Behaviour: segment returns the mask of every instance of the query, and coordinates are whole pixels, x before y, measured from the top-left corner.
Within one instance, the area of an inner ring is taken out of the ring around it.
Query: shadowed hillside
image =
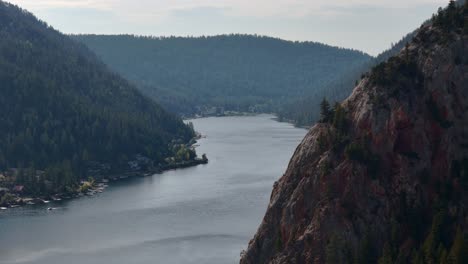
[[[125,35],[114,36],[92,35],[78,35],[73,37],[87,45],[113,69],[135,83],[146,94],[176,113],[190,115],[197,113],[206,113],[217,107],[226,110],[260,112],[276,112],[282,105],[296,100],[314,92],[319,92],[339,76],[346,74],[349,70],[369,61],[371,57],[358,51],[348,50],[310,42],[291,42],[273,38],[247,35],[226,35],[211,37],[188,38],[182,37],[141,37]]]
[[[98,166],[109,173],[128,169],[128,161],[134,160],[136,155],[142,155],[149,158],[156,164],[164,162],[164,158],[172,155],[172,150],[167,145],[173,140],[180,140],[185,143],[194,136],[193,130],[185,125],[178,117],[168,113],[151,100],[145,97],[125,80],[110,71],[83,45],[56,31],[26,11],[8,3],[0,2],[0,118],[0,170],[4,171],[13,168],[19,168],[11,176],[18,183],[27,185],[28,191],[43,192],[48,184],[48,188],[58,191],[77,183],[81,177],[89,176],[88,169]],[[45,172],[36,174],[36,170]]]

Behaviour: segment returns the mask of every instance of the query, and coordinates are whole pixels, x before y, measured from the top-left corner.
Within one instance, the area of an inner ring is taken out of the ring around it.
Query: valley
[[[195,126],[206,138],[201,138],[196,152],[205,153],[211,158],[208,164],[181,170],[174,170],[142,178],[138,177],[108,183],[109,187],[103,193],[72,200],[53,201],[45,205],[27,206],[0,211],[0,264],[24,263],[45,264],[73,263],[113,263],[118,264],[147,263],[162,259],[166,263],[205,263],[209,264],[228,263],[237,263],[242,249],[246,249],[246,245],[264,213],[272,186],[279,176],[278,172],[284,170],[291,155],[307,131],[288,124],[275,122],[269,114],[260,116],[207,118],[192,120]],[[48,206],[56,209],[47,210]]]
[[[128,0],[110,1],[19,1],[20,6],[0,0],[0,264],[126,263],[289,264],[468,264],[468,89],[468,1],[451,0],[446,3],[383,1],[253,1],[144,1],[144,6]],[[382,50],[381,41],[397,32],[400,40]],[[335,45],[304,40],[306,35],[327,42]],[[363,50],[372,51],[373,56],[353,48],[359,43]],[[171,34],[182,29],[186,36]],[[156,36],[156,32],[171,32],[165,36]],[[248,5],[263,5],[263,11]]]

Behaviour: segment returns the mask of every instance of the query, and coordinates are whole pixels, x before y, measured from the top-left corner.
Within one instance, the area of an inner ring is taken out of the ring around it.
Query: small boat
[[[4,207],[0,207],[0,210],[7,210],[9,208]]]
[[[57,208],[53,207],[48,207],[47,209],[48,211],[57,210]]]
[[[13,208],[17,208],[21,206],[19,205],[12,205],[9,207]]]
[[[50,203],[51,202],[47,200],[43,200],[43,203],[46,204]]]

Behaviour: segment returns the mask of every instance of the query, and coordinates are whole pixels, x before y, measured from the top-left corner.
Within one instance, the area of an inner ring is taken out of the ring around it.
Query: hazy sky
[[[131,34],[165,36],[169,35],[186,36],[212,35],[228,33],[242,33],[267,35],[290,40],[316,41],[338,46],[362,50],[374,55],[385,49],[418,26],[441,6],[447,5],[448,1],[442,0],[8,0],[26,9],[64,33],[91,33],[114,34],[127,33]]]

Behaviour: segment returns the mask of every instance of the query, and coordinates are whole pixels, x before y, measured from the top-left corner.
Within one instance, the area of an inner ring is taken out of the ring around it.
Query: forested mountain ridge
[[[391,45],[391,47],[378,55],[374,58],[365,63],[352,68],[346,73],[340,76],[325,88],[317,89],[306,97],[292,102],[281,107],[281,109],[276,112],[280,120],[285,120],[293,123],[297,126],[309,127],[320,119],[319,104],[324,98],[332,102],[340,102],[349,96],[358,81],[363,78],[364,74],[370,70],[373,67],[385,61],[391,57],[399,53],[412,39],[416,34],[418,30],[414,30],[403,37],[402,39]],[[465,1],[463,0],[456,1],[458,5],[462,5]],[[422,24],[430,23],[430,19]]]
[[[353,67],[346,73],[340,76],[325,88],[319,89],[306,97],[290,103],[283,106],[277,113],[280,120],[286,120],[293,123],[297,126],[302,126],[306,127],[310,126],[319,120],[320,116],[319,105],[321,101],[325,98],[329,101],[334,102],[340,102],[349,96],[357,82],[362,79],[365,73],[375,66],[385,61],[392,56],[398,54],[413,37],[417,31],[413,31],[394,44],[388,49],[381,53],[376,57],[363,64]]]
[[[241,263],[415,263],[468,263],[468,150],[467,146],[468,104],[468,5],[457,7],[452,0],[448,8],[439,12],[430,22],[417,31],[412,41],[399,53],[373,68],[358,84],[349,98],[333,107],[323,102],[320,122],[313,127],[296,150],[284,175],[274,186],[269,206],[261,225],[242,257]]]
[[[215,107],[237,111],[277,112],[281,105],[294,101],[328,85],[339,76],[370,60],[370,56],[358,51],[343,49],[312,42],[293,42],[267,37],[247,35],[225,35],[210,37],[143,37],[127,35],[76,35],[72,37],[84,43],[113,69],[136,84],[143,92],[173,111],[180,114],[191,114],[210,111]]]
[[[43,192],[46,184],[54,191],[60,191],[77,183],[81,177],[87,177],[89,168],[98,166],[109,172],[116,172],[128,167],[128,162],[141,155],[150,159],[156,164],[164,162],[164,158],[173,155],[169,145],[174,140],[187,143],[194,135],[193,129],[187,126],[176,116],[168,113],[151,100],[145,97],[124,79],[113,73],[91,52],[83,45],[56,31],[30,13],[14,5],[0,1],[0,172],[15,168],[13,176],[18,184],[23,184],[32,192]],[[36,174],[37,170],[45,173]]]

